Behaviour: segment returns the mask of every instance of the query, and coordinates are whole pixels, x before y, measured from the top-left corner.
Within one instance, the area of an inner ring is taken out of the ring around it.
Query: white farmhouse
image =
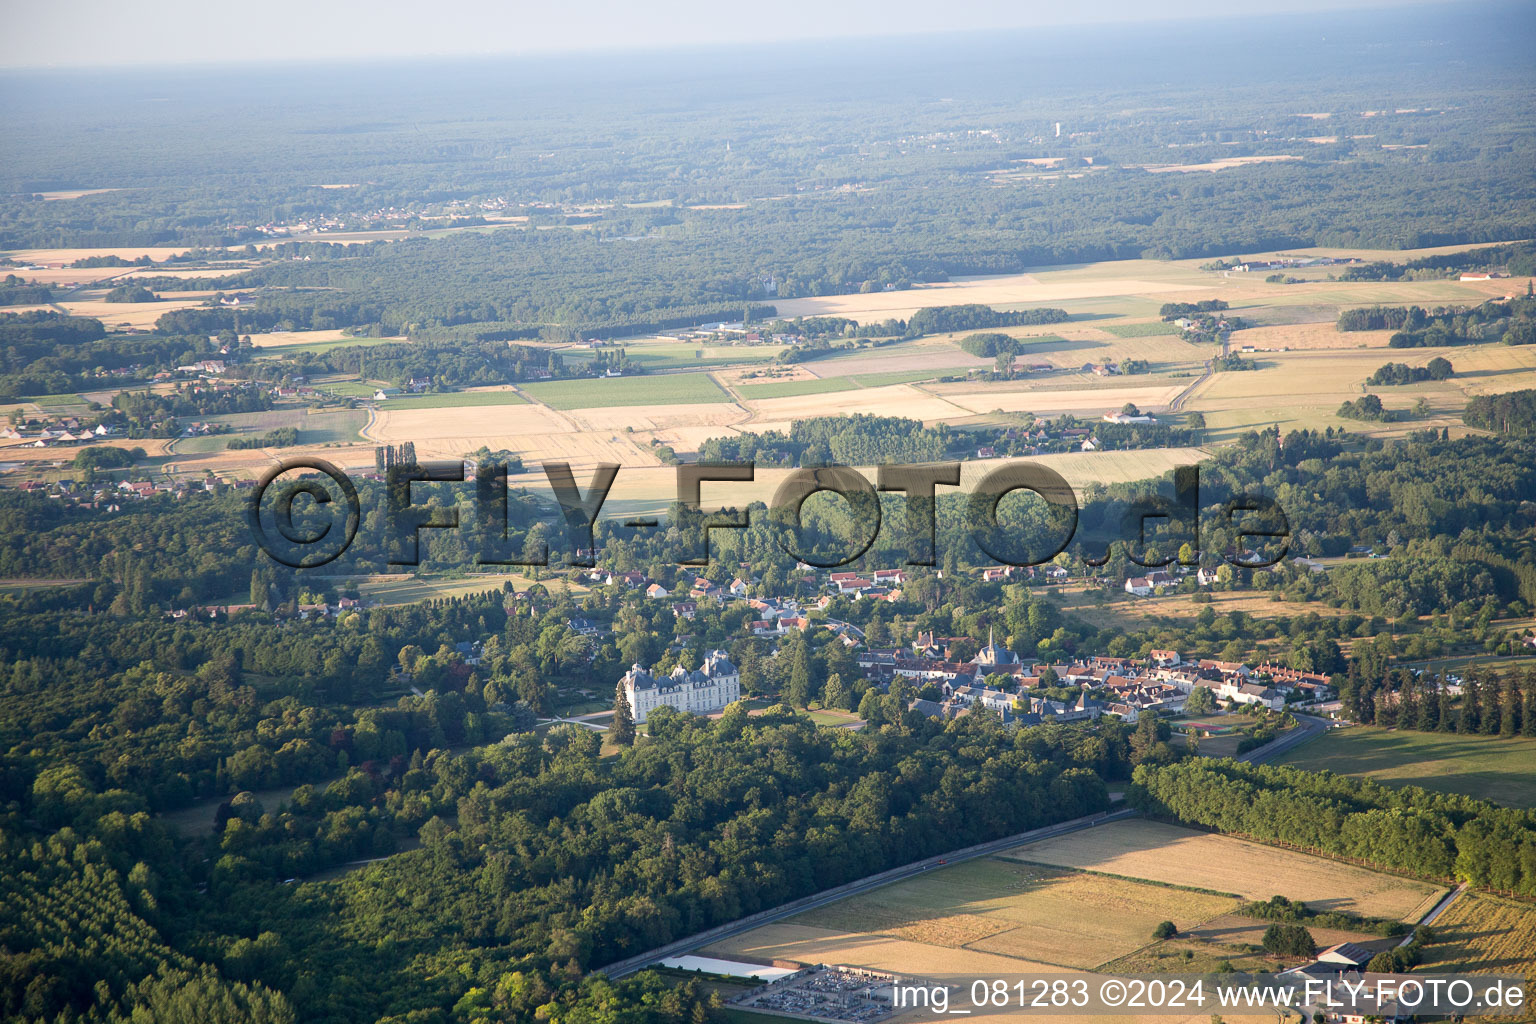
[[[741,697],[739,672],[722,649],[709,652],[701,669],[690,671],[679,665],[666,675],[656,676],[636,663],[621,679],[635,723],[644,723],[652,710],[663,705],[698,714],[705,714],[720,710]]]

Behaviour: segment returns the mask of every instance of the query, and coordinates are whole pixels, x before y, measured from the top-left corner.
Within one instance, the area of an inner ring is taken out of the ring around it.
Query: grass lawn
[[[1310,770],[1329,770],[1344,775],[1369,777],[1387,785],[1415,785],[1437,792],[1461,793],[1516,807],[1536,807],[1536,739],[1491,737],[1385,730],[1360,725],[1331,731],[1283,758],[1281,763]]]
[[[527,399],[514,391],[474,391],[418,395],[387,399],[381,404],[381,408],[387,410],[422,409],[492,406],[528,404]]]
[[[730,398],[708,375],[701,373],[678,374],[557,381],[526,385],[523,389],[532,397],[556,409],[569,409],[723,403],[730,402]]]

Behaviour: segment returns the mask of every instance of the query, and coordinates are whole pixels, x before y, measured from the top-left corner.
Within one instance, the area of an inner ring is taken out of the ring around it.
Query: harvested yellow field
[[[208,296],[199,294],[195,297],[143,303],[127,303],[109,302],[99,299],[74,301],[66,300],[59,304],[73,315],[97,318],[108,328],[125,325],[137,328],[151,328],[160,316],[169,311],[202,306]]]
[[[1260,370],[1216,374],[1190,397],[1187,408],[1204,412],[1214,440],[1249,429],[1278,425],[1282,433],[1295,429],[1322,429],[1327,426],[1341,427],[1353,433],[1398,434],[1427,427],[1461,429],[1460,417],[1467,395],[1502,392],[1536,386],[1536,353],[1529,348],[1490,344],[1443,349],[1369,350],[1319,350],[1254,354]],[[1449,359],[1459,374],[1449,380],[1391,387],[1367,386],[1365,382],[1376,369],[1389,361],[1421,366],[1438,355]],[[1389,410],[1411,410],[1421,397],[1429,404],[1430,414],[1388,423],[1343,419],[1336,415],[1341,404],[1367,393],[1377,394]]]
[[[1209,454],[1198,447],[1139,451],[1119,451],[1036,456],[1026,461],[1054,468],[1078,491],[1090,483],[1126,483],[1158,477],[1179,465],[1194,465]],[[615,480],[604,515],[663,513],[676,498],[676,468],[662,465],[638,466],[620,463],[625,465]],[[701,496],[704,507],[744,507],[753,502],[768,503],[789,474],[790,469],[757,467],[754,481],[704,483]],[[973,490],[982,477],[1013,459],[963,461],[961,492]],[[547,482],[539,470],[513,477],[510,485],[548,494]],[[873,483],[877,471],[867,466],[858,470]]]
[[[257,265],[255,261],[247,260],[230,260],[227,267],[183,269],[179,268],[142,268],[125,272],[120,280],[166,276],[191,279],[216,278],[230,276]]]
[[[993,306],[1050,303],[1112,296],[1157,294],[1201,287],[1198,281],[1189,284],[1133,278],[1044,281],[1032,273],[954,279],[948,282],[920,285],[910,289],[862,294],[776,300],[774,304],[782,317],[838,315],[866,323],[891,317],[906,318],[919,308],[975,303]]]
[[[975,411],[909,384],[899,384],[830,393],[752,400],[744,402],[753,414],[752,419],[739,425],[744,429],[770,429],[766,424],[774,424],[773,429],[783,429],[778,424],[819,416],[862,413],[881,415],[896,415],[931,422],[970,415]]]
[[[1467,972],[1523,974],[1536,979],[1536,906],[1482,893],[1468,892],[1459,897],[1435,922],[1433,927],[1440,939],[1425,948],[1424,971],[1435,973]]]
[[[1132,386],[1122,385],[1079,389],[1029,388],[1026,382],[1013,382],[983,391],[975,385],[934,385],[933,390],[948,401],[972,414],[978,415],[995,411],[1028,412],[1046,416],[1068,413],[1098,417],[1107,412],[1117,412],[1127,403],[1134,403],[1144,412],[1160,411],[1166,408],[1180,392],[1195,381],[1191,379],[1158,386]]]
[[[1185,172],[1212,172],[1252,164],[1301,160],[1301,157],[1294,155],[1260,155],[1233,157],[1197,164],[1140,165],[1150,173]]]
[[[925,338],[923,341],[873,348],[853,354],[825,359],[802,365],[812,376],[824,378],[849,375],[932,371],[937,375],[946,372],[958,373],[972,367],[982,368],[994,366],[994,360],[970,355],[953,344]],[[1000,332],[1022,337],[1022,329],[1009,329]]]
[[[1195,603],[1191,594],[1116,600],[1106,606],[1094,599],[1099,592],[1086,593],[1080,584],[1052,588],[1046,596],[1063,609],[1101,628],[1121,628],[1132,622],[1138,629],[1149,621],[1184,620],[1191,623],[1203,609],[1210,608],[1219,616],[1234,612],[1241,612],[1257,618],[1287,617],[1311,613],[1331,617],[1349,614],[1347,609],[1331,607],[1320,602],[1294,603],[1273,601],[1268,592],[1207,592],[1201,595],[1212,600],[1208,603]]]
[[[252,347],[259,348],[351,340],[353,338],[340,328],[330,330],[318,330],[273,332],[250,335]]]
[[[566,416],[543,405],[529,404],[416,409],[380,410],[362,432],[365,438],[385,445],[411,441],[423,458],[456,458],[483,447],[515,452],[529,462],[562,461],[582,468],[606,461],[627,466],[657,466],[660,460],[623,432],[581,430]]]
[[[1235,353],[1245,346],[1251,346],[1260,351],[1337,349],[1386,348],[1393,331],[1340,332],[1335,329],[1334,322],[1294,324],[1249,328],[1231,334],[1230,347]],[[1394,354],[1393,360],[1403,361]]]
[[[116,283],[129,273],[121,268],[55,268],[33,271],[20,271],[15,268],[5,268],[5,274],[14,273],[28,281],[35,283],[77,287],[102,282]],[[17,307],[6,307],[6,311],[12,311]]]
[[[562,413],[580,428],[593,431],[623,431],[630,426],[636,431],[663,431],[681,428],[718,428],[745,420],[749,415],[741,406],[731,403],[712,403],[602,408],[589,408],[567,411]],[[731,432],[727,430],[715,430],[716,435]]]
[[[57,267],[82,259],[97,256],[114,256],[127,260],[134,260],[146,255],[156,262],[185,253],[189,247],[146,247],[62,248],[13,250],[4,253],[19,262]]]
[[[96,188],[91,189],[55,190],[32,194],[41,196],[46,201],[53,201],[74,199],[92,195],[103,194],[122,190],[118,188]]]
[[[1093,875],[988,858],[934,871],[791,918],[791,922],[829,929],[871,933],[928,945],[975,950],[1061,967],[1092,969],[1143,947],[1159,921],[1171,919],[1182,932],[1227,913],[1238,904],[1235,899]]]
[[[411,441],[420,446],[423,442],[472,436],[513,437],[524,435],[555,433],[572,430],[572,425],[566,417],[542,405],[530,404],[410,409],[380,409],[365,429],[365,436],[381,443],[394,444]]]
[[[137,447],[144,449],[147,456],[153,457],[163,455],[169,442],[162,439],[140,439],[136,440],[113,438],[93,442],[89,445],[69,446],[33,447],[31,442],[6,440],[0,441],[0,451],[6,461],[44,462],[49,461],[72,461],[77,452],[87,447],[112,447],[130,449]]]
[[[700,955],[727,958],[745,956],[758,960],[787,960],[796,962],[856,966],[911,976],[940,979],[960,985],[959,996],[952,996],[951,1009],[969,1008],[969,980],[1030,974],[1074,974],[1078,971],[972,949],[956,949],[886,936],[781,922],[711,944],[698,951]],[[1210,1012],[1195,1013],[1075,1015],[1068,1019],[1085,1024],[1210,1024]],[[991,1013],[979,1009],[963,1019],[982,1024],[1018,1024],[1018,1013]],[[1260,1015],[1222,1015],[1227,1024],[1274,1024],[1273,1013]],[[916,1011],[892,1018],[898,1021],[934,1020],[932,1012]]]
[[[1264,933],[1270,922],[1233,914],[1218,917],[1188,930],[1189,937],[1205,942],[1233,946],[1261,946]],[[1393,948],[1401,939],[1395,938],[1384,938],[1366,933],[1309,926],[1309,930],[1320,949],[1343,942],[1352,942],[1376,951]]]
[[[1014,848],[1004,855],[1022,860],[1233,893],[1248,899],[1266,899],[1276,894],[1365,915],[1416,921],[1433,906],[1445,890],[1428,883],[1395,877],[1298,852],[1271,847],[1230,836],[1203,833],[1169,824],[1133,819]]]
[[[999,973],[1059,973],[1061,968],[1010,957],[908,941],[889,937],[782,922],[771,924],[702,948],[701,956],[739,956],[855,966],[907,974],[964,974],[978,976]]]

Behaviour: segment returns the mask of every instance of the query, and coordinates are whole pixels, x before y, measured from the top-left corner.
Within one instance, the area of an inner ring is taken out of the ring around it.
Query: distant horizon
[[[963,0],[940,10],[916,4],[878,5],[866,0],[833,8],[798,0],[777,6],[772,20],[711,8],[694,0],[663,0],[638,17],[632,7],[586,7],[579,19],[557,10],[496,5],[488,0],[452,0],[424,21],[419,7],[394,0],[367,6],[347,2],[317,9],[294,0],[275,0],[260,12],[208,10],[185,0],[173,0],[147,22],[137,10],[94,0],[66,0],[51,6],[18,11],[0,44],[0,71],[194,70],[222,66],[298,66],[463,59],[515,59],[683,53],[718,47],[766,48],[793,44],[878,43],[993,32],[1174,24],[1183,21],[1235,23],[1281,16],[1351,14],[1452,6],[1442,0],[1302,0],[1285,11],[1236,9],[1222,0],[1182,0],[1152,8],[1126,0],[1094,0],[1068,9],[1038,0],[1007,4],[992,0]],[[239,39],[240,49],[231,53],[230,39]]]

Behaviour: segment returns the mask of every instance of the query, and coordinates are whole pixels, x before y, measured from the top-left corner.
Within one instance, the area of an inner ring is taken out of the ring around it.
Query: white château
[[[664,705],[683,711],[704,714],[720,710],[741,697],[739,672],[723,650],[713,650],[707,655],[701,668],[691,671],[678,665],[668,674],[657,676],[635,663],[620,681],[636,724],[645,722],[651,710]]]

